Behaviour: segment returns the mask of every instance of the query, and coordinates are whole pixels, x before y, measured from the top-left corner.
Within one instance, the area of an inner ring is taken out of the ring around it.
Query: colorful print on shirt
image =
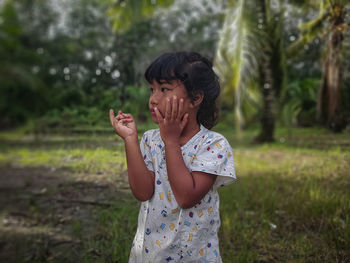
[[[159,129],[147,131],[142,138],[140,145],[141,151],[147,168],[155,173],[155,188],[153,197],[148,201],[141,203],[138,220],[138,228],[132,246],[129,259],[129,263],[160,262],[221,262],[217,233],[220,225],[219,208],[219,199],[217,188],[234,182],[235,176],[232,148],[224,137],[218,133],[209,130],[202,126],[200,131],[187,142],[181,149],[185,164],[190,171],[198,171],[218,175],[212,188],[197,205],[188,209],[181,209],[178,205],[172,192],[167,175],[164,144],[161,139]]]

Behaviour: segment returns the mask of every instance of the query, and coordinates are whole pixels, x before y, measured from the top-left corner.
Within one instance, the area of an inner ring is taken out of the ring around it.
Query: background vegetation
[[[208,1],[164,0],[145,1],[129,0],[1,0],[0,5],[0,165],[0,236],[0,257],[9,262],[125,262],[136,226],[138,205],[130,195],[126,178],[123,143],[112,135],[108,117],[109,108],[131,112],[138,121],[139,133],[153,127],[148,112],[148,87],[143,78],[143,73],[148,64],[162,52],[180,50],[195,50],[211,59],[222,83],[221,122],[215,129],[227,137],[234,148],[238,182],[221,190],[222,210],[221,246],[224,262],[350,262],[349,146],[350,142],[350,3],[346,0],[212,0]]]
[[[10,128],[32,123],[32,128],[39,130],[47,128],[106,125],[107,119],[105,112],[110,108],[122,108],[135,114],[143,122],[148,120],[147,107],[147,86],[142,77],[145,67],[161,52],[175,50],[192,50],[200,52],[212,60],[221,79],[223,88],[222,108],[225,121],[230,122],[235,129],[241,129],[260,120],[263,133],[260,141],[273,140],[273,130],[276,123],[286,126],[306,126],[323,125],[335,131],[342,131],[349,122],[349,29],[348,1],[306,1],[288,0],[260,1],[258,5],[253,1],[174,1],[111,1],[81,0],[77,1],[7,0],[1,2],[0,41],[1,75],[0,128]]]

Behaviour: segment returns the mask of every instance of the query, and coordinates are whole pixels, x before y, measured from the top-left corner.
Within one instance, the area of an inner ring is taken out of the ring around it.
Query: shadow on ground
[[[81,259],[79,253],[83,246],[82,241],[93,237],[98,227],[98,209],[111,205],[115,200],[122,202],[130,197],[129,192],[117,190],[116,186],[107,181],[88,181],[74,177],[69,169],[60,169],[54,170],[44,167],[16,167],[2,165],[0,169],[0,215],[1,220],[0,229],[0,257],[2,262],[72,262]]]

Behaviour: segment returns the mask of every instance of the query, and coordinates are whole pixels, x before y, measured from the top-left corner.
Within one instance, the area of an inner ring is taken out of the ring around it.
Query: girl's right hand
[[[125,139],[135,137],[137,138],[137,130],[135,121],[132,115],[130,114],[126,114],[119,110],[117,116],[114,116],[114,111],[111,109],[109,111],[111,124],[114,129],[115,133],[116,133],[125,140]]]

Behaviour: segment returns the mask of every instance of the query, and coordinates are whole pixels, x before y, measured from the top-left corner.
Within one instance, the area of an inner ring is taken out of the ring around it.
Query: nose
[[[157,106],[159,101],[159,95],[157,91],[154,91],[150,96],[149,100],[149,104],[152,106]]]

